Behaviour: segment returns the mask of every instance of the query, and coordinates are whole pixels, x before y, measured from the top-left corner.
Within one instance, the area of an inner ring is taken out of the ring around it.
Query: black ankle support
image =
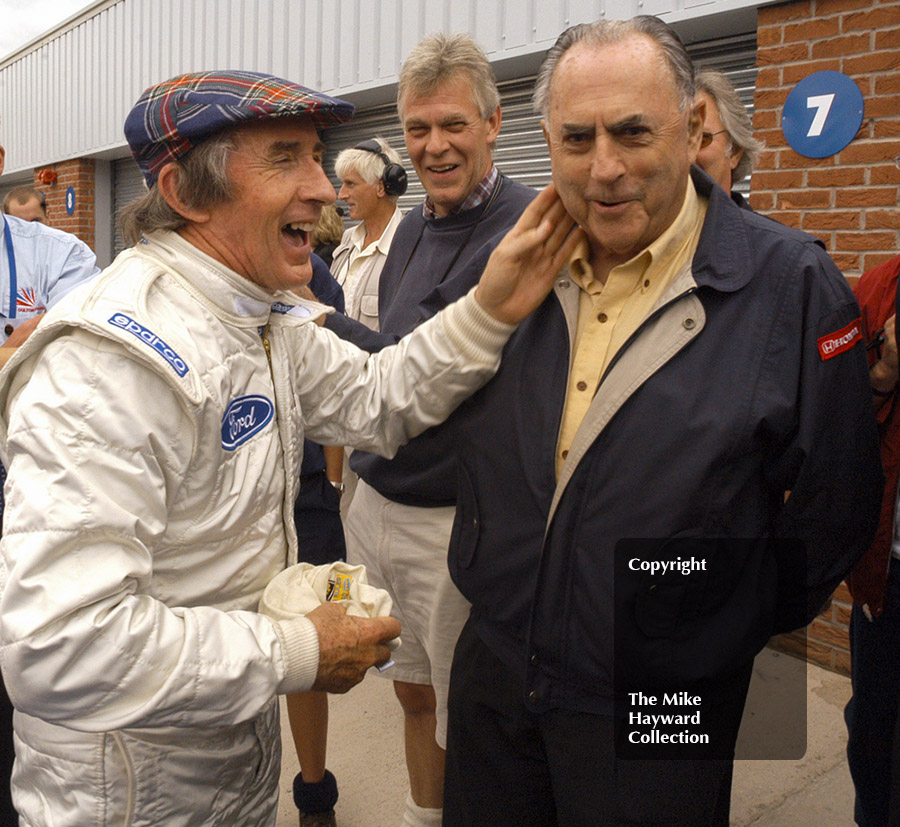
[[[301,813],[312,813],[325,812],[333,809],[338,799],[338,790],[335,777],[330,771],[326,770],[322,781],[315,783],[307,783],[303,781],[301,774],[296,775],[293,782],[293,796],[295,805]]]

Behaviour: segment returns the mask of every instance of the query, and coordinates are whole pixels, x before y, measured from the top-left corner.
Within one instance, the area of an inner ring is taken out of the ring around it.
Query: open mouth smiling
[[[314,223],[306,222],[292,222],[282,226],[282,234],[287,236],[293,244],[304,245],[308,242],[315,225]]]

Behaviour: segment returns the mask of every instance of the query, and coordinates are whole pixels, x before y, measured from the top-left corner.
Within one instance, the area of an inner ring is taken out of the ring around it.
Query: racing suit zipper
[[[286,542],[285,565],[291,565],[297,562],[296,540],[292,543],[291,538],[295,537],[293,522],[293,501],[291,497],[293,489],[294,470],[291,466],[290,442],[286,414],[281,407],[286,397],[285,390],[279,386],[274,370],[271,349],[271,343],[269,339],[270,324],[268,321],[260,332],[261,339],[268,363],[273,392],[276,414],[276,424],[282,451],[282,466],[284,470],[285,495],[282,510],[282,517]]]
[[[269,323],[267,322],[260,333],[262,342],[266,355],[273,384],[273,388],[275,384],[275,379],[273,371],[271,352],[271,345],[268,338],[269,328]]]

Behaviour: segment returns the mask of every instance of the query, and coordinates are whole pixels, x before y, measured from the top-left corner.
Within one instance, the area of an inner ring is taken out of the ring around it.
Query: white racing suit
[[[281,756],[276,695],[310,689],[318,667],[318,636],[308,618],[276,621],[255,613],[265,584],[298,557],[293,514],[304,433],[321,443],[351,445],[391,455],[404,441],[441,420],[494,372],[511,327],[492,320],[469,296],[399,344],[370,357],[310,321],[325,309],[287,294],[272,295],[215,262],[175,234],[164,232],[124,253],[92,283],[74,292],[50,313],[0,376],[0,453],[9,470],[0,578],[0,663],[15,712],[14,803],[28,826],[143,825],[147,827],[273,825]]]

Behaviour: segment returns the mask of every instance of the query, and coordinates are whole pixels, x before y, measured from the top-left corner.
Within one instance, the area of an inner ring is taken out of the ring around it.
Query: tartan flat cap
[[[352,104],[271,75],[246,71],[211,71],[181,75],[148,88],[140,97],[126,118],[124,132],[133,155],[149,187],[154,184],[159,171],[167,162],[179,159],[201,142],[215,133],[244,121],[280,116],[297,115],[310,116],[317,130],[349,120],[355,110]]]

